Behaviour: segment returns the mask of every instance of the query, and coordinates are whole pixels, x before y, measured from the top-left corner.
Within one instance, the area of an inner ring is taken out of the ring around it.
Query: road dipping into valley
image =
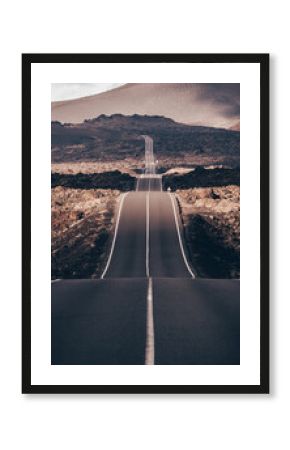
[[[145,171],[137,179],[136,190],[123,195],[120,201],[112,246],[106,266],[100,280],[63,280],[52,284],[52,364],[170,364],[240,364],[240,309],[239,280],[209,280],[196,278],[194,271],[189,262],[174,194],[162,191],[162,176],[156,173],[156,166],[153,149],[153,138],[143,135],[145,143]]]

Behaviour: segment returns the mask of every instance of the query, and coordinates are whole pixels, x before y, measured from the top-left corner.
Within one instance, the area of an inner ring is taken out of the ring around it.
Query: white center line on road
[[[128,192],[124,194],[123,193],[121,199],[119,209],[116,223],[114,233],[111,249],[107,263],[101,277],[102,280],[105,276],[110,264],[112,257],[115,245],[116,239],[117,234],[119,225],[120,218],[123,205],[125,199],[128,194]]]
[[[195,278],[195,274],[192,271],[187,260],[183,246],[182,240],[181,238],[179,226],[177,216],[175,204],[175,202],[173,199],[173,194],[169,193],[169,194],[171,201],[174,214],[175,221],[177,233],[181,251],[184,261],[186,267],[188,271],[193,279]]]
[[[153,293],[152,278],[148,278],[147,301],[147,316],[146,333],[146,337],[145,360],[145,365],[154,365],[154,351],[155,353],[154,346],[154,330],[153,307]]]
[[[150,212],[150,201],[149,197],[150,195],[148,191],[146,194],[146,277],[150,277],[149,259],[150,255],[150,220],[149,216]]]
[[[153,307],[153,282],[150,276],[150,200],[151,182],[151,178],[154,178],[151,173],[155,173],[155,166],[153,154],[153,140],[147,136],[143,136],[145,140],[145,162],[146,168],[145,168],[148,185],[148,190],[146,193],[146,277],[148,278],[147,299],[146,333],[145,360],[145,365],[154,365],[154,330]]]

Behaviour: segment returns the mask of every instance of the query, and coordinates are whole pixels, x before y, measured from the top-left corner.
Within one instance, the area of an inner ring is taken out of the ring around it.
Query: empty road
[[[52,364],[184,364],[240,364],[240,323],[239,280],[212,280],[198,279],[188,261],[175,196],[162,190],[162,177],[157,175],[153,149],[153,140],[148,136],[143,136],[145,141],[145,171],[137,180],[136,191],[123,194],[119,205],[113,242],[107,262],[100,280],[62,280],[52,284]]]

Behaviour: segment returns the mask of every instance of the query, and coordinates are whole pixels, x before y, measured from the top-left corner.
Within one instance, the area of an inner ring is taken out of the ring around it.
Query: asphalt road
[[[65,280],[52,284],[52,364],[144,364],[146,337],[146,303],[147,279],[129,278],[131,279],[89,280]]]
[[[164,277],[183,278],[193,278],[185,265],[180,246],[175,219],[174,207],[176,211],[175,198],[168,193],[162,192],[149,192],[149,211],[150,229],[149,233],[150,251],[150,255],[149,259],[150,265],[150,276],[158,278]],[[182,236],[180,224],[178,224],[181,235]],[[185,250],[185,245],[182,246]]]
[[[142,175],[137,181],[136,190],[139,192],[147,192],[147,191],[151,192],[158,191],[162,191],[162,177],[158,175]]]
[[[228,364],[233,365],[239,364],[240,358],[240,316],[239,311],[240,287],[239,280],[224,280],[184,279],[153,279],[155,342],[155,364],[168,365],[172,364],[179,365],[195,364],[206,365],[224,365]]]
[[[96,280],[65,280],[52,284],[52,364],[102,364],[144,365],[147,334],[146,326],[148,307],[147,303],[148,281],[145,277]],[[154,363],[159,365],[228,364],[239,364],[239,280],[208,280],[184,278],[153,278],[154,356]]]
[[[146,277],[146,272],[145,267],[146,263],[145,259],[146,251],[146,194],[141,192],[132,192],[127,195],[124,201],[120,217],[117,236],[112,258],[106,274],[106,278],[119,278],[123,277],[127,278]]]
[[[206,280],[196,278],[193,268],[189,265],[182,234],[182,230],[174,195],[162,191],[162,178],[156,174],[152,139],[145,135],[145,173],[137,180],[136,191],[126,194],[120,203],[115,235],[107,264],[100,280],[62,280],[52,284],[52,364],[172,364],[176,365],[199,364],[240,364],[240,327],[239,280]]]

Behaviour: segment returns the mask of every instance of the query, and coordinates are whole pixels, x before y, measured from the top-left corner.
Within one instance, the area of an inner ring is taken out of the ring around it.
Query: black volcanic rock
[[[67,174],[51,173],[51,187],[53,188],[59,186],[70,188],[79,189],[116,189],[122,191],[126,191],[133,190],[135,185],[135,178],[130,176],[129,174],[125,174],[118,171],[111,171],[113,172],[108,172],[88,174],[79,173],[77,174]]]
[[[175,174],[163,176],[163,185],[164,189],[169,188],[174,191],[178,189],[185,189],[199,187],[213,187],[233,185],[240,185],[240,173],[239,169],[218,169],[220,168],[212,169],[205,169],[201,167],[197,167],[195,170],[183,175],[175,175]]]

